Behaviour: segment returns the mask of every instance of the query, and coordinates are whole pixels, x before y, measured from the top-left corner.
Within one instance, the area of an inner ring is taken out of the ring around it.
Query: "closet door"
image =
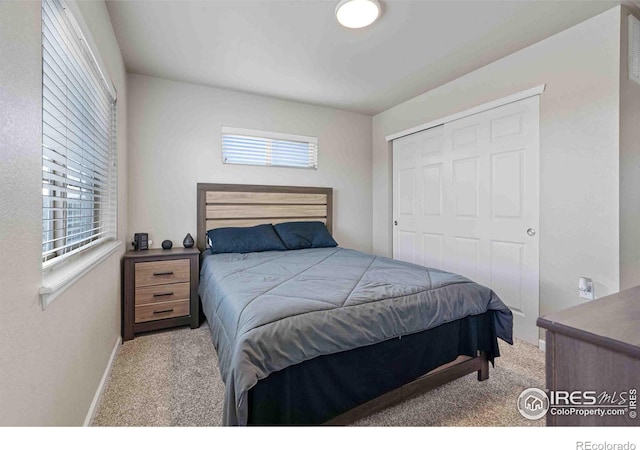
[[[493,289],[514,313],[514,332],[516,337],[538,344],[538,331],[535,322],[539,314],[539,248],[537,231],[539,219],[538,181],[539,177],[539,97],[535,96],[445,124],[398,140],[394,142],[394,222],[394,257],[460,274]]]
[[[446,225],[443,214],[444,199],[443,184],[443,166],[444,125],[394,140],[393,145],[393,213],[394,220],[393,235],[393,258],[436,268],[443,269],[443,244],[441,228]]]

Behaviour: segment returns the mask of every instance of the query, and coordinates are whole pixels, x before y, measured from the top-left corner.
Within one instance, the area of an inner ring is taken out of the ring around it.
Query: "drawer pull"
[[[172,275],[175,273],[172,271],[167,271],[165,272],[154,272],[153,275],[155,276]]]
[[[174,293],[172,292],[169,292],[165,293],[153,294],[154,299],[156,297],[172,296]]]
[[[173,308],[169,309],[156,311],[153,311],[153,314],[157,314],[168,313],[173,312],[175,310]]]

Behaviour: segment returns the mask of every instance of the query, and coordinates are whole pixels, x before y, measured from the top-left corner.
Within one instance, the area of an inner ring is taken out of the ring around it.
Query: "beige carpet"
[[[123,344],[117,357],[94,420],[93,426],[218,426],[221,422],[224,386],[219,374],[216,353],[212,345],[209,327],[205,324],[198,329],[181,328],[139,336]],[[496,359],[496,367],[490,369],[490,380],[478,382],[474,373],[432,391],[368,417],[354,424],[360,426],[544,426],[544,419],[532,421],[523,418],[516,409],[516,399],[526,387],[544,387],[544,353],[533,346],[519,341],[512,347],[500,341],[501,357]]]

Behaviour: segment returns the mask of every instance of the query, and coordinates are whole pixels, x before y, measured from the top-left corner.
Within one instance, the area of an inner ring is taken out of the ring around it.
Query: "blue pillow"
[[[310,222],[288,222],[274,225],[274,229],[288,250],[292,250],[296,249],[311,248],[334,247],[338,245],[329,232],[324,223],[317,221]]]
[[[279,238],[271,224],[265,224],[252,227],[229,227],[213,229],[206,232],[210,243],[210,250],[212,254],[225,253],[246,253],[287,249]]]

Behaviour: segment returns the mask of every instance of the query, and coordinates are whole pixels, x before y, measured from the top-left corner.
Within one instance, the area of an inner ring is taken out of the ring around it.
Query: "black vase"
[[[172,248],[173,244],[171,240],[164,240],[161,245],[163,249],[167,250]]]
[[[183,241],[183,244],[184,248],[192,248],[194,245],[194,241],[189,232],[185,237]]]

